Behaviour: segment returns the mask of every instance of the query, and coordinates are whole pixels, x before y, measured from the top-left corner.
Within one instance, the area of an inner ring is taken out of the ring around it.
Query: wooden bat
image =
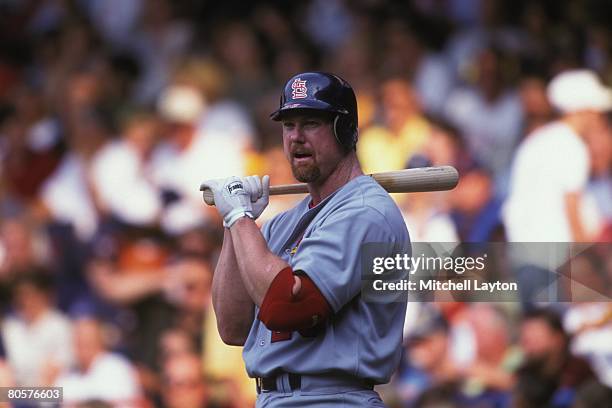
[[[459,177],[457,170],[451,166],[440,166],[438,167],[427,167],[385,172],[367,175],[373,177],[388,193],[400,193],[421,192],[451,190],[457,185]],[[270,195],[297,194],[303,194],[308,193],[307,184],[290,184],[288,185],[279,185],[270,187]],[[201,187],[200,189],[203,193],[203,198],[207,205],[214,205],[214,196],[210,189]]]

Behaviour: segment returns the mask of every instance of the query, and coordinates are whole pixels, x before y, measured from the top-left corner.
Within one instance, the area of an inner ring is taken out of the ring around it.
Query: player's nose
[[[292,143],[304,143],[305,141],[305,136],[303,127],[299,125],[295,125],[289,132],[287,136]]]

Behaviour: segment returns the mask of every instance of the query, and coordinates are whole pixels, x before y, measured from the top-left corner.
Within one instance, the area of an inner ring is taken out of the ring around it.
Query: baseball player
[[[399,210],[386,191],[371,178],[363,175],[355,150],[358,133],[357,103],[352,87],[337,75],[307,71],[291,78],[284,87],[279,108],[270,117],[282,123],[284,151],[296,179],[307,184],[310,194],[293,208],[276,216],[260,230],[254,221],[268,204],[269,178],[255,176],[206,181],[202,185],[212,190],[217,208],[224,219],[224,240],[213,283],[213,302],[221,337],[227,344],[244,346],[243,355],[249,375],[257,380],[257,407],[381,407],[385,406],[372,386],[387,382],[399,362],[406,303],[366,302],[361,295],[361,245],[370,242],[386,243],[397,250],[406,250],[409,245],[409,236]]]

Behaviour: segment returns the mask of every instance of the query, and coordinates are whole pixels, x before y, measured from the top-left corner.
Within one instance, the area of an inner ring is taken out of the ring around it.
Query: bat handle
[[[306,184],[292,184],[288,185],[283,185],[271,186],[269,192],[270,195],[297,194],[304,194],[308,193],[308,189]],[[205,187],[201,187],[200,190],[202,191],[203,197],[204,202],[210,206],[215,205],[213,192],[209,188]]]
[[[208,188],[205,188],[201,189],[204,201],[207,205],[212,206],[215,204],[213,192]]]

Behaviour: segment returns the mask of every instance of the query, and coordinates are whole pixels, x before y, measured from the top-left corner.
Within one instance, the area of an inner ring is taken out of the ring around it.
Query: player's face
[[[294,176],[298,181],[306,183],[322,183],[334,170],[344,155],[341,148],[337,142],[333,130],[333,125],[329,115],[316,112],[304,111],[287,113],[282,121],[283,131],[283,141],[285,154],[289,162]]]

